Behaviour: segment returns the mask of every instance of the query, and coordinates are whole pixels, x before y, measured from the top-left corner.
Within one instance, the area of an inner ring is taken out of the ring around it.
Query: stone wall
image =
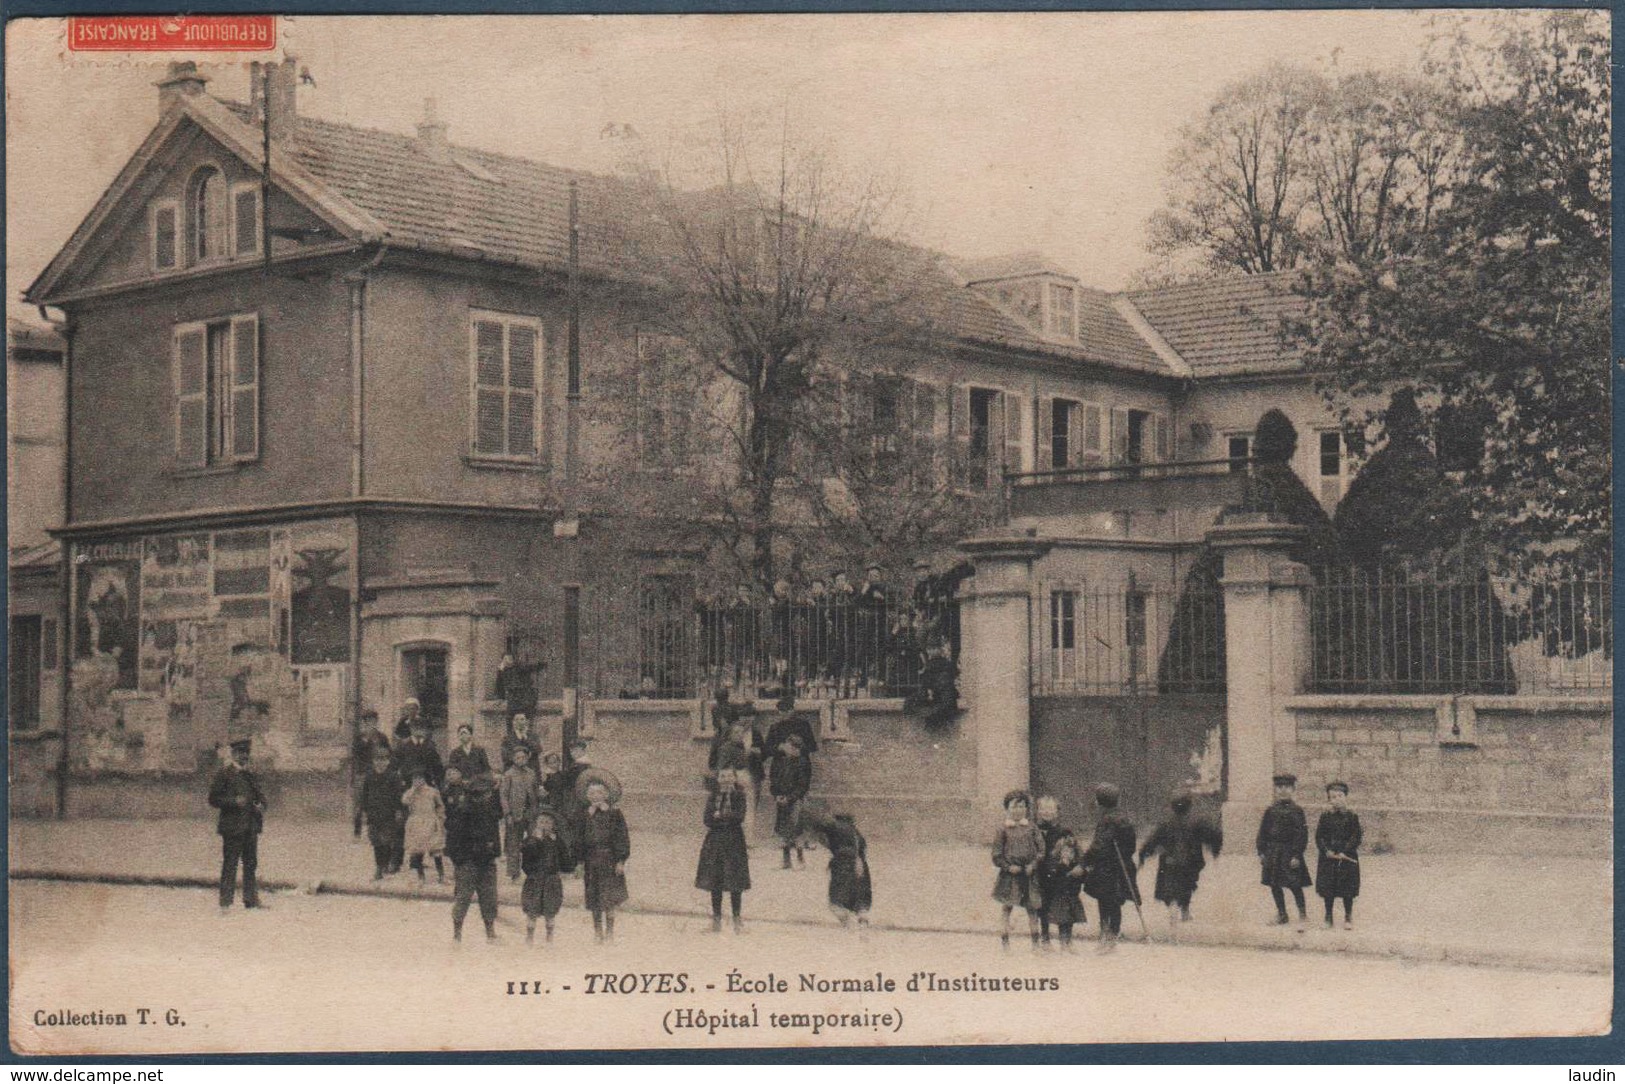
[[[1285,705],[1297,721],[1293,732],[1276,737],[1276,768],[1293,771],[1300,777],[1300,800],[1310,809],[1324,804],[1323,786],[1334,778],[1349,783],[1351,806],[1361,814],[1369,846],[1417,852],[1456,850],[1480,853],[1611,853],[1612,793],[1612,704],[1605,698],[1572,697],[1298,696]]]
[[[938,733],[925,730],[918,715],[904,712],[900,700],[861,700],[837,703],[803,703],[820,738],[814,761],[813,795],[827,799],[834,810],[851,812],[870,838],[979,839],[985,826],[975,807],[975,755],[971,744],[954,725]],[[712,733],[709,705],[690,700],[600,700],[584,705],[582,729],[594,764],[614,772],[627,790],[622,802],[633,831],[700,833],[705,792],[703,783]],[[764,807],[755,826],[761,836],[771,832],[771,814]],[[771,701],[757,704],[764,730],[773,716]]]

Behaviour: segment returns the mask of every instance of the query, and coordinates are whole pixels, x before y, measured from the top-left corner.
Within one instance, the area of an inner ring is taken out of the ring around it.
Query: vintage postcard
[[[13,19],[6,28],[10,1049],[28,1055],[792,1048],[1604,1035],[1612,1027],[1611,50],[1607,12],[1480,10],[734,16],[106,17]]]

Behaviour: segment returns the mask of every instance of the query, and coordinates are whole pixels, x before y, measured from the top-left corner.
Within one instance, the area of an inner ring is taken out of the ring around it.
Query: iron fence
[[[910,697],[951,671],[959,645],[959,612],[957,599],[908,600],[827,598],[777,602],[696,600],[685,576],[648,580],[630,587],[607,586],[594,592],[584,609],[584,682],[590,694],[602,698],[691,698],[724,685],[755,697],[772,697],[789,688],[800,699]]]
[[[1612,689],[1612,577],[1606,573],[1570,578],[1506,578],[1483,573],[1442,579],[1427,574],[1338,570],[1325,573],[1310,591],[1311,689],[1319,693],[1602,694]]]
[[[1128,585],[1088,588],[1063,582],[1041,583],[1034,611],[1031,687],[1034,695],[1146,695],[1161,692],[1222,692],[1225,688],[1223,598],[1217,587],[1179,590]]]

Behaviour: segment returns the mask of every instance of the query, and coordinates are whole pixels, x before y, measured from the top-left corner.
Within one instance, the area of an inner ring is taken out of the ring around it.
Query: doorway
[[[40,723],[42,656],[42,618],[38,615],[19,615],[11,618],[9,649],[9,685],[11,728],[18,731],[38,730]]]
[[[412,697],[418,700],[422,716],[439,746],[445,748],[444,733],[447,726],[449,701],[448,662],[449,649],[444,645],[418,645],[400,649],[403,698]]]

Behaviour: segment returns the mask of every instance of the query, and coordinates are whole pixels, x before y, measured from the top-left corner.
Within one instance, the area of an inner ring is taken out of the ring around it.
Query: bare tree
[[[716,140],[656,162],[640,144],[630,166],[637,250],[653,284],[645,344],[624,381],[627,410],[637,410],[640,435],[657,430],[657,452],[642,448],[643,482],[615,481],[618,494],[656,515],[685,515],[761,586],[772,584],[779,559],[805,530],[850,521],[837,512],[877,489],[855,482],[840,496],[849,463],[834,452],[850,440],[849,374],[874,374],[875,358],[932,337],[933,321],[919,284],[946,278],[932,255],[895,241],[896,191],[877,177],[844,171],[831,156],[782,129],[766,143],[725,122]],[[876,545],[891,541],[888,531],[858,531]],[[894,498],[914,490],[895,485]],[[925,477],[910,468],[908,481]]]
[[[1277,66],[1227,85],[1200,120],[1183,128],[1169,164],[1169,205],[1152,218],[1152,251],[1166,255],[1195,250],[1209,268],[1259,273],[1292,267],[1301,246],[1300,222],[1307,195],[1302,182],[1304,155],[1311,128],[1310,116],[1318,91],[1316,78],[1301,69]]]

